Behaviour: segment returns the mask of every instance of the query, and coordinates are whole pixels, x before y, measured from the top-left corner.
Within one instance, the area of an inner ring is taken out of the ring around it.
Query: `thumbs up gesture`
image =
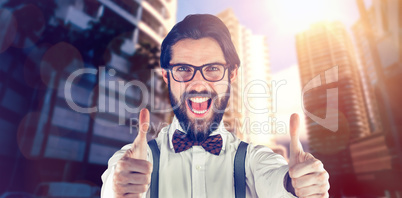
[[[131,148],[126,151],[124,155],[117,163],[113,179],[113,187],[115,194],[115,198],[124,197],[141,197],[143,193],[147,191],[151,180],[152,164],[147,161],[147,141],[146,134],[148,130],[149,126],[149,111],[145,108],[141,110],[139,117],[139,129],[138,134],[133,143]]]
[[[292,184],[295,190],[296,196],[301,197],[329,197],[328,193],[329,187],[329,175],[323,166],[322,162],[309,153],[304,152],[301,144],[299,138],[299,125],[300,123],[298,114],[292,114],[290,121],[290,134],[291,138],[290,145],[289,173],[289,175],[292,181]]]

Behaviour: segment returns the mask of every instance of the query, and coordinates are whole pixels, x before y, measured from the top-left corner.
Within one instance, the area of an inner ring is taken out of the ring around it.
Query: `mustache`
[[[218,95],[214,90],[210,91],[205,90],[201,91],[192,90],[184,92],[180,98],[182,102],[189,98],[198,96],[199,97],[208,97],[212,99],[216,98]]]

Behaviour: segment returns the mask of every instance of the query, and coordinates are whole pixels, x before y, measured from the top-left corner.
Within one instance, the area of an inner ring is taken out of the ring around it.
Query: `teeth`
[[[195,103],[201,103],[209,100],[211,98],[205,97],[192,97],[194,98],[189,98],[189,100]],[[207,110],[198,111],[198,110],[191,109],[191,111],[192,111],[197,114],[204,114]]]
[[[195,110],[191,110],[195,113],[198,114],[202,114],[206,112],[208,110],[199,111]]]
[[[201,103],[206,101],[210,99],[211,98],[205,97],[196,97],[198,98],[193,97],[195,98],[190,98],[191,101],[197,103]]]

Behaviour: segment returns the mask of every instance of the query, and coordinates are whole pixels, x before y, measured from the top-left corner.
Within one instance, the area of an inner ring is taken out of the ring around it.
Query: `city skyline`
[[[265,145],[287,158],[289,142],[289,118],[292,113],[299,113],[301,122],[300,139],[304,149],[322,161],[330,174],[331,190],[334,196],[361,194],[391,197],[400,197],[402,190],[400,184],[402,161],[402,111],[400,86],[402,73],[402,41],[400,34],[402,15],[398,10],[402,4],[401,0],[365,1],[308,0],[302,3],[298,1],[214,1],[192,2],[181,0],[146,0],[142,1],[98,0],[50,1],[46,4],[0,0],[0,18],[6,29],[0,32],[0,59],[3,64],[0,68],[0,121],[3,131],[0,141],[0,163],[6,184],[1,183],[0,190],[21,190],[32,192],[37,183],[51,181],[84,181],[95,187],[101,185],[99,178],[113,153],[136,136],[138,128],[138,109],[145,107],[150,110],[151,129],[148,138],[153,139],[163,126],[167,126],[173,117],[168,98],[168,89],[160,74],[159,55],[161,42],[173,25],[190,13],[206,13],[217,15],[228,27],[241,62],[238,78],[232,85],[232,94],[223,121],[228,130],[247,142]],[[269,109],[268,113],[250,112],[256,108]],[[246,119],[258,125],[247,125]],[[256,82],[257,87],[247,87]]]
[[[238,22],[252,31],[253,33],[266,36],[269,53],[270,68],[272,73],[272,79],[278,82],[282,81],[288,83],[281,86],[278,90],[276,106],[276,113],[275,117],[278,122],[283,123],[288,127],[289,118],[292,113],[297,113],[302,117],[301,134],[301,141],[306,144],[307,136],[304,120],[304,113],[302,107],[301,92],[295,90],[301,88],[299,75],[294,75],[298,66],[296,50],[296,34],[309,28],[313,23],[324,21],[339,21],[345,24],[349,36],[352,32],[352,27],[359,17],[358,10],[355,1],[316,1],[312,0],[294,5],[292,5],[293,1],[286,1],[271,1],[267,2],[261,1],[250,2],[246,3],[238,1],[221,1],[217,2],[209,1],[196,2],[178,1],[177,16],[177,21],[182,20],[186,15],[191,14],[202,13],[217,14],[229,8],[231,9],[238,18]],[[287,145],[289,140],[287,127],[285,134],[278,134],[274,135],[282,145]],[[366,7],[372,5],[371,0],[365,0]],[[295,99],[289,101],[289,98]]]
[[[399,100],[401,98],[397,86],[398,78],[401,74],[401,44],[398,38],[398,27],[400,28],[401,15],[398,11],[398,1],[361,1],[323,1],[317,2],[309,1],[290,6],[289,1],[261,3],[256,7],[257,2],[232,4],[222,1],[216,4],[212,2],[192,3],[179,1],[178,12],[178,20],[190,13],[206,13],[215,14],[229,7],[233,10],[239,22],[255,33],[266,36],[269,49],[270,63],[273,73],[273,79],[277,81],[284,80],[293,86],[284,85],[280,90],[276,118],[287,123],[291,113],[296,112],[302,115],[302,125],[306,111],[312,111],[306,119],[307,129],[302,126],[302,136],[313,154],[323,161],[330,173],[331,189],[333,196],[341,196],[347,194],[395,197],[401,196],[401,188],[395,183],[400,183],[398,177],[401,173],[398,168],[401,163],[401,114]],[[299,55],[299,60],[294,60],[297,43],[296,35],[317,27],[320,23],[335,24],[327,26],[327,36],[321,35],[308,36],[311,40],[304,50],[314,46],[309,55]],[[325,89],[330,90],[336,87],[339,91],[339,117],[330,114],[325,117],[325,111],[319,110],[318,106],[326,105],[325,98],[330,98],[327,102],[330,108],[335,107],[335,97],[330,95],[325,96]],[[318,83],[329,84],[304,95],[304,106],[302,102],[302,89],[306,88],[306,82],[314,80],[317,75],[321,75],[320,81],[314,81],[313,86]],[[276,135],[277,142],[286,147],[289,139],[285,136]],[[361,20],[363,5],[368,14],[368,23]],[[261,10],[270,11],[276,8],[271,14],[262,13]],[[336,79],[330,67],[336,67]],[[305,69],[308,60],[312,69]],[[302,14],[305,10],[312,11],[305,16]],[[328,122],[317,122],[317,118]],[[320,58],[325,52],[328,57]],[[268,8],[269,3],[277,5]],[[299,79],[299,73],[305,78]],[[313,122],[314,115],[319,115]],[[308,56],[310,60],[300,57]],[[329,83],[337,81],[339,76],[339,83]],[[314,41],[315,36],[321,38]],[[376,59],[374,52],[379,54]]]
[[[239,22],[256,34],[267,36],[267,42],[271,53],[270,56],[272,73],[275,73],[292,66],[297,63],[297,58],[295,44],[295,35],[299,32],[308,29],[311,24],[325,20],[334,21],[338,20],[345,24],[347,31],[351,33],[351,27],[359,19],[359,13],[355,1],[342,0],[340,1],[333,0],[323,1],[318,0],[296,1],[289,0],[279,1],[267,1],[259,0],[250,2],[246,2],[238,0],[232,1],[225,0],[217,2],[212,0],[200,1],[179,1],[177,11],[177,21],[181,21],[187,14],[206,13],[215,15],[228,8],[232,9],[238,18]],[[372,0],[364,0],[367,8],[372,4]]]

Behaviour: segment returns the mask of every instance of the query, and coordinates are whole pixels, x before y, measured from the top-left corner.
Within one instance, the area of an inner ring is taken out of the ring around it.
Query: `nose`
[[[194,90],[199,92],[203,91],[208,90],[209,85],[208,83],[203,77],[201,73],[201,71],[196,71],[196,72],[192,80],[187,83],[187,88],[190,90]]]
[[[204,81],[204,79],[202,75],[200,70],[196,71],[196,72],[193,79],[191,80],[194,81]]]

